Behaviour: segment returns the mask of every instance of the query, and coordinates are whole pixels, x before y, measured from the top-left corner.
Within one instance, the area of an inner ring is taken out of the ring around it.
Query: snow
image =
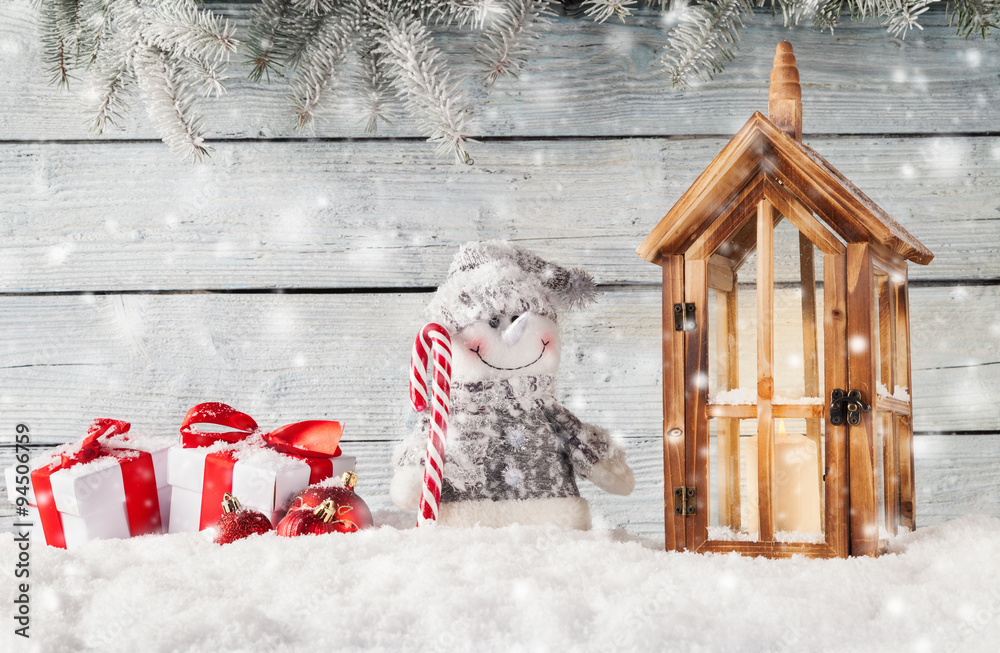
[[[757,389],[741,388],[721,392],[709,397],[709,404],[742,405],[754,405],[757,401]]]
[[[737,531],[727,526],[708,526],[708,539],[718,541],[734,541],[757,542],[760,535],[756,532]],[[825,535],[821,532],[775,531],[773,541],[785,543],[825,543]],[[882,535],[883,539],[887,539],[887,535]]]
[[[894,385],[894,393],[890,393],[887,387],[882,382],[876,382],[876,391],[878,396],[884,398],[893,398],[899,401],[906,402],[911,401],[907,386]]]
[[[995,651],[1000,625],[1000,519],[970,516],[903,535],[892,542],[892,553],[877,559],[777,560],[661,551],[661,542],[635,538],[620,530],[562,531],[553,527],[509,527],[501,529],[410,528],[410,514],[377,512],[379,528],[354,534],[335,534],[287,539],[268,534],[222,547],[212,544],[204,533],[96,541],[74,552],[35,546],[31,550],[31,641],[15,640],[10,623],[16,583],[10,576],[17,550],[11,533],[0,536],[5,582],[0,584],[1,651],[202,651],[311,650],[366,651],[661,651]]]
[[[777,394],[775,394],[772,399],[772,404],[777,405],[823,405],[824,401],[822,397],[789,397]]]
[[[718,405],[757,405],[757,388],[740,388],[716,393],[709,398],[709,404]],[[791,397],[775,394],[772,399],[772,404],[781,405],[823,405],[824,401],[822,397]]]
[[[102,438],[101,442],[103,446],[153,452],[168,448],[176,439],[159,436],[154,436],[130,432]],[[119,465],[118,460],[112,456],[103,456],[84,463],[79,463],[61,472],[73,477],[82,477]],[[62,445],[35,455],[31,459],[29,467],[33,470],[60,460],[63,453],[72,454],[80,450],[80,440]]]

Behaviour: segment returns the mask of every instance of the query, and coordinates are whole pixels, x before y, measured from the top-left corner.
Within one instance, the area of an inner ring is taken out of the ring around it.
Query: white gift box
[[[112,455],[104,455],[90,461],[53,472],[49,477],[55,506],[60,515],[67,548],[78,546],[93,539],[125,538],[130,537],[126,506],[126,495],[120,461]],[[148,452],[152,459],[163,531],[167,533],[170,508],[171,489],[167,481],[167,453],[174,440],[167,438],[136,437],[112,442],[117,447]],[[33,538],[44,542],[44,535],[29,474],[25,474],[28,488],[26,497],[29,504],[27,517],[19,517],[18,521],[30,520],[33,524]],[[19,497],[17,465],[4,469],[9,501],[15,503]],[[59,460],[58,455],[32,460],[32,471]]]
[[[249,450],[245,449],[236,452],[237,459],[232,471],[232,488],[229,493],[237,498],[242,506],[256,509],[268,516],[274,526],[283,517],[294,496],[309,485],[311,467],[303,460],[265,448]],[[167,477],[174,493],[171,504],[169,532],[189,532],[199,530],[206,457],[217,449],[213,447],[186,448],[175,446],[168,450]],[[336,477],[354,468],[356,460],[353,456],[341,455],[330,459],[332,466],[332,476]]]
[[[102,510],[90,513],[85,517],[60,512],[60,516],[67,549],[73,549],[95,539],[122,539],[131,537],[125,503],[111,505]],[[32,523],[30,537],[31,541],[45,544],[45,537],[36,505],[29,505],[27,517],[17,517],[15,523]],[[161,521],[166,532],[171,508],[172,490],[168,484],[157,489]]]
[[[185,532],[195,532],[199,530],[202,498],[202,494],[178,487],[173,487],[171,497],[170,532],[176,533]],[[287,510],[277,510],[270,513],[265,513],[274,527],[285,515]]]

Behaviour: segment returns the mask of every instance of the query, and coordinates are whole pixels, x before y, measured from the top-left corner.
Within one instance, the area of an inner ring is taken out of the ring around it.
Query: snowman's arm
[[[426,453],[427,441],[426,436],[429,423],[429,415],[425,412],[419,416],[415,424],[396,448],[394,454],[394,472],[389,491],[391,500],[399,508],[405,510],[417,510],[422,489],[424,466],[424,457]]]
[[[602,489],[610,493],[622,495],[629,495],[634,488],[634,479],[632,471],[627,463],[624,450],[615,442],[607,429],[580,421],[573,413],[556,403],[548,413],[549,419],[559,436],[564,439],[569,450],[571,462],[577,475],[589,480]]]

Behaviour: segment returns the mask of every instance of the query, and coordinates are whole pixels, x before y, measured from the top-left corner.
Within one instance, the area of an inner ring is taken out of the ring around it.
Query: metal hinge
[[[695,487],[690,487],[683,486],[674,488],[674,514],[678,516],[691,516],[696,514],[695,503]]]
[[[678,303],[674,305],[674,315],[675,331],[693,331],[696,327],[695,313],[696,307],[694,303]]]

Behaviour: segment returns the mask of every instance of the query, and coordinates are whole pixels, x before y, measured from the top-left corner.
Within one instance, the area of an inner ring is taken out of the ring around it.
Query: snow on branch
[[[145,31],[151,44],[161,49],[196,61],[207,62],[213,59],[219,60],[228,59],[229,54],[235,52],[237,45],[234,30],[227,21],[222,21],[211,13],[199,11],[192,0],[162,0],[145,11]]]
[[[527,67],[535,46],[552,24],[553,7],[560,3],[576,21],[581,11],[600,24],[613,17],[626,21],[639,5],[638,0],[388,0],[256,0],[246,38],[238,42],[233,26],[194,0],[36,0],[45,71],[53,85],[68,86],[79,72],[90,81],[91,127],[100,134],[126,114],[133,87],[137,87],[164,140],[185,157],[204,156],[204,123],[196,111],[198,97],[225,94],[225,65],[237,51],[250,67],[248,77],[255,83],[274,74],[291,79],[289,97],[299,128],[313,123],[343,88],[355,95],[360,120],[369,134],[398,114],[401,106],[416,119],[423,134],[458,161],[471,161],[466,149],[473,107],[464,97],[486,97],[499,77],[514,78]],[[756,7],[769,6],[787,28],[808,22],[815,29],[832,31],[843,15],[879,22],[890,36],[901,38],[920,25],[921,17],[934,2],[944,2],[960,36],[986,35],[1000,26],[1000,0],[645,0],[644,5],[658,12],[680,14],[679,23],[666,35],[661,63],[675,86],[684,88],[696,79],[709,80],[736,56],[743,20]],[[478,33],[478,41],[462,75],[456,72],[457,55],[446,56],[434,39],[464,38],[463,30]],[[475,85],[484,81],[486,95]],[[165,110],[170,97],[174,109]]]
[[[743,16],[751,11],[750,0],[707,0],[701,4],[689,6],[681,17],[679,25],[670,31],[668,36],[669,42],[663,54],[662,61],[675,86],[687,87],[693,78],[711,79],[714,74],[723,71],[724,63],[733,59],[740,28],[745,26]]]
[[[193,113],[193,94],[175,62],[168,58],[165,53],[154,48],[144,48],[136,53],[134,60],[135,69],[145,98],[148,103],[148,112],[159,128],[163,141],[184,158],[191,158],[197,162],[211,151],[204,144],[204,131],[202,120]]]
[[[393,108],[393,79],[388,69],[387,54],[379,49],[377,45],[365,44],[358,48],[359,67],[352,80],[352,88],[361,101],[363,108],[362,120],[365,124],[365,133],[377,133],[379,120],[390,125],[395,115]]]
[[[487,87],[492,87],[500,76],[517,77],[517,72],[526,65],[525,60],[532,50],[531,40],[537,39],[550,22],[552,13],[549,9],[547,0],[508,0],[503,11],[497,13],[483,32],[483,41],[476,47],[477,62],[485,72],[484,79]]]
[[[1000,0],[955,0],[949,3],[949,8],[953,24],[957,24],[958,30],[963,37],[968,38],[975,33],[979,33],[985,40],[990,29],[997,29],[1000,24]]]
[[[439,61],[440,55],[426,26],[414,17],[387,12],[382,14],[381,29],[385,37],[382,48],[395,72],[397,87],[409,110],[420,117],[421,128],[428,136],[428,141],[438,143],[438,154],[453,153],[456,162],[472,163],[465,146],[468,139],[469,107],[463,97],[459,82],[450,82],[450,75]]]
[[[301,53],[292,60],[298,62],[298,73],[291,85],[291,96],[299,127],[312,123],[323,104],[324,98],[330,93],[335,82],[335,75],[350,45],[350,39],[358,19],[354,16],[342,16],[328,13],[317,15],[318,21],[315,31],[308,40],[303,41]]]
[[[596,21],[602,23],[610,17],[614,16],[624,22],[626,17],[632,15],[632,8],[637,4],[637,0],[587,0],[583,3],[586,8],[585,13]]]

